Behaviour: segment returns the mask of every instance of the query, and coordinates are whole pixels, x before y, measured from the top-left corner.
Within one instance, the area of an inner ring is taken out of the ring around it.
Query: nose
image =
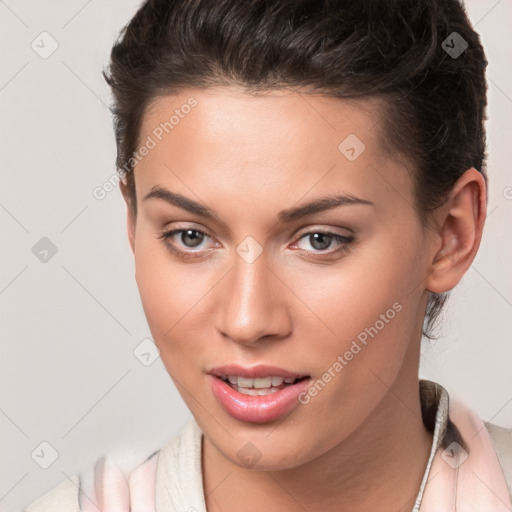
[[[233,267],[216,288],[216,310],[217,328],[222,335],[241,345],[249,346],[260,345],[263,337],[267,341],[275,341],[286,336],[290,333],[292,325],[288,309],[286,305],[287,289],[275,270],[268,266],[266,255],[264,251],[256,260],[251,263],[236,255]]]

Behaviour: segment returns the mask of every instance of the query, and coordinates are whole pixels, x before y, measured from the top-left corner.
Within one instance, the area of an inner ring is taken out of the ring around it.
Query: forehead
[[[234,87],[217,87],[203,90],[189,89],[174,95],[163,96],[153,101],[146,110],[139,135],[139,146],[149,143],[153,148],[136,165],[135,178],[141,196],[156,183],[182,187],[186,182],[207,197],[214,190],[222,190],[225,198],[228,193],[232,199],[248,200],[248,192],[253,198],[259,193],[271,201],[276,188],[292,199],[319,189],[350,193],[361,196],[383,193],[383,183],[396,181],[404,193],[412,193],[410,180],[404,181],[404,169],[396,162],[389,161],[389,153],[385,150],[379,122],[384,112],[383,103],[377,99],[347,100],[289,90],[273,91],[255,95]]]
[[[141,128],[141,135],[151,133],[161,127],[164,131],[163,136],[171,133],[187,135],[187,125],[193,124],[193,131],[196,137],[206,143],[214,141],[216,145],[220,142],[243,139],[246,144],[271,141],[275,135],[290,136],[312,135],[317,132],[319,137],[313,137],[312,142],[318,142],[317,138],[336,140],[351,133],[358,133],[372,147],[381,142],[379,120],[384,113],[384,101],[377,98],[351,99],[340,99],[329,96],[310,93],[304,90],[292,91],[287,89],[266,91],[259,93],[249,92],[239,87],[213,87],[201,90],[197,89],[188,89],[177,94],[158,97],[151,102],[146,109]],[[167,123],[167,130],[160,125]],[[187,118],[192,120],[185,122]]]

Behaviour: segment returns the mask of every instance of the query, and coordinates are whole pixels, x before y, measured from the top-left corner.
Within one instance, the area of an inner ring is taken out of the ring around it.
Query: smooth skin
[[[380,130],[381,103],[372,99],[349,101],[291,90],[271,91],[257,97],[235,86],[188,90],[155,100],[146,111],[139,139],[141,143],[192,96],[198,103],[135,167],[137,215],[133,213],[125,185],[120,186],[127,204],[128,235],[135,259],[136,278],[148,323],[164,365],[203,432],[203,481],[208,511],[369,511],[394,511],[412,508],[431,450],[432,436],[422,424],[418,387],[418,371],[422,325],[429,292],[449,291],[458,283],[474,259],[481,238],[486,208],[485,181],[478,171],[469,168],[456,183],[445,204],[437,209],[426,228],[414,206],[412,164],[390,157]],[[267,363],[319,379],[360,334],[397,302],[403,307],[307,405],[301,405],[281,420],[260,424],[243,422],[228,415],[212,395],[205,372],[212,367],[232,363],[248,367]],[[279,212],[334,193],[358,197],[373,204],[347,204],[282,224],[276,221]],[[187,197],[216,212],[212,220],[157,198],[144,199],[155,185]],[[365,144],[365,150],[352,162],[337,147],[351,133]],[[235,250],[250,235],[264,251],[253,263],[247,263]],[[248,469],[236,454],[250,441],[261,454],[255,465]],[[164,240],[161,234],[177,228],[199,230],[187,238],[186,231]],[[326,237],[314,240],[317,232],[328,232],[345,238]],[[172,253],[171,246],[186,254]]]

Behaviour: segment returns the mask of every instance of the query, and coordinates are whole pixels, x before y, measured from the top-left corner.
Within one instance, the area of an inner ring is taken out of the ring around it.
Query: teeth
[[[238,377],[238,386],[241,387],[249,388],[253,388],[253,382],[255,379],[248,378]]]
[[[253,387],[259,389],[266,388],[270,388],[272,385],[272,377],[267,377],[265,378],[257,378],[253,379]]]
[[[283,383],[284,379],[281,377],[273,377],[272,376],[271,381],[272,386],[279,386]]]
[[[284,383],[291,384],[297,379],[293,378],[286,378],[275,376],[270,376],[262,378],[246,378],[239,376],[228,375],[230,376],[221,376],[222,380],[227,380],[234,386],[241,388],[261,390],[263,389],[267,390],[276,387],[280,386]]]

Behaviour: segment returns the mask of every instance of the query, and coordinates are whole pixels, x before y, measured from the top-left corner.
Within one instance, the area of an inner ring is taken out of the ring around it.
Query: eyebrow
[[[351,205],[367,205],[374,206],[373,202],[352,195],[340,194],[331,194],[324,197],[316,199],[310,202],[300,206],[282,210],[278,214],[277,218],[279,223],[289,223],[316,213],[342,206]],[[166,202],[195,214],[199,215],[212,220],[222,221],[214,211],[199,203],[178,193],[172,192],[160,186],[156,185],[151,190],[142,200],[145,201],[154,198],[160,199]]]

